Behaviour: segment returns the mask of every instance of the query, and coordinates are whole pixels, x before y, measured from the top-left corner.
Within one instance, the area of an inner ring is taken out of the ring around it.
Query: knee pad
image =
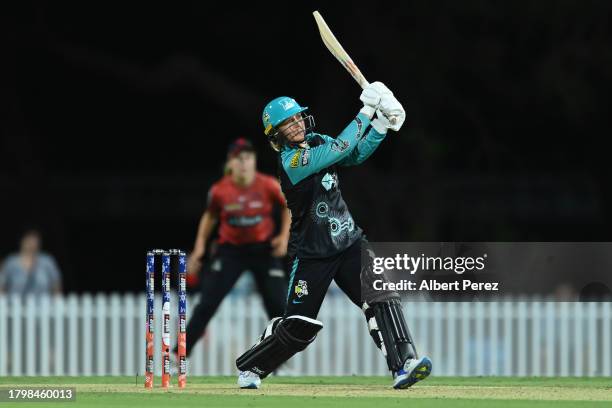
[[[296,353],[305,349],[308,345],[314,341],[318,332],[323,326],[322,322],[303,316],[295,315],[284,318],[275,318],[268,325],[256,344],[249,350],[239,357],[236,361],[237,368],[242,371],[250,371],[258,374],[263,379]]]
[[[400,301],[396,300],[385,302],[378,302],[370,305],[364,304],[363,308],[368,325],[369,332],[377,346],[386,358],[389,370],[395,372],[402,368],[405,361],[411,358],[417,358],[417,354],[415,346],[405,321]]]

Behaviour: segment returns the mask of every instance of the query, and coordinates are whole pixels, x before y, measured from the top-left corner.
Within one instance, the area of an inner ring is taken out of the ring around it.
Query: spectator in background
[[[0,270],[0,293],[41,296],[42,295],[61,294],[62,289],[61,282],[61,274],[53,257],[47,253],[41,252],[41,239],[40,232],[34,229],[25,232],[21,239],[19,253],[9,255],[3,264]]]

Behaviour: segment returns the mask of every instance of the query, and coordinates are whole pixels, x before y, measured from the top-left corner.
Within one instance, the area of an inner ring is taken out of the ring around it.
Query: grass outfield
[[[30,407],[96,407],[163,408],[195,407],[202,408],[225,407],[266,407],[299,408],[330,407],[339,408],[344,406],[378,408],[408,406],[423,408],[485,407],[490,408],[507,407],[511,408],[524,407],[612,407],[612,378],[570,378],[432,377],[408,390],[394,390],[390,388],[390,379],[385,377],[278,377],[266,379],[261,390],[238,390],[235,385],[235,377],[188,377],[187,389],[180,390],[175,387],[166,391],[159,388],[145,391],[142,376],[134,377],[0,377],[0,387],[15,386],[74,386],[77,390],[77,401],[65,403],[23,403],[13,404],[0,402],[0,408],[11,406],[23,408]]]

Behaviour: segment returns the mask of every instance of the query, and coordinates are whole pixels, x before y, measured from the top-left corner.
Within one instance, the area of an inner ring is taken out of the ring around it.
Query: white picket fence
[[[468,303],[406,302],[404,306],[408,324],[421,354],[428,354],[434,362],[434,374],[449,376],[493,375],[508,376],[612,376],[611,303],[601,303],[508,301],[485,303],[478,302]],[[67,297],[45,298],[21,298],[0,296],[0,376],[43,375],[142,375],[145,362],[145,295],[72,295]],[[312,346],[292,359],[280,372],[285,375],[388,375],[386,364],[368,335],[362,313],[343,296],[328,296],[319,315],[325,326]],[[236,373],[234,362],[237,356],[254,342],[267,322],[258,296],[228,296],[208,328],[206,335],[197,345],[189,360],[188,375],[232,375]],[[160,319],[156,313],[156,365],[159,376],[160,358]],[[176,327],[176,298],[172,305],[172,327]],[[195,299],[190,297],[187,310],[193,310]],[[155,310],[160,311],[159,298]],[[176,341],[176,331],[171,338]]]

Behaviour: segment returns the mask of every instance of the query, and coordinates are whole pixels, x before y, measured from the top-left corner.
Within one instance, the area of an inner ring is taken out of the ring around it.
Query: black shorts
[[[288,268],[290,275],[285,316],[300,315],[315,319],[317,315],[329,286],[333,279],[354,304],[361,308],[362,304],[361,287],[361,243],[367,243],[364,237],[341,253],[328,258],[306,259],[300,259],[296,257],[290,260]]]

